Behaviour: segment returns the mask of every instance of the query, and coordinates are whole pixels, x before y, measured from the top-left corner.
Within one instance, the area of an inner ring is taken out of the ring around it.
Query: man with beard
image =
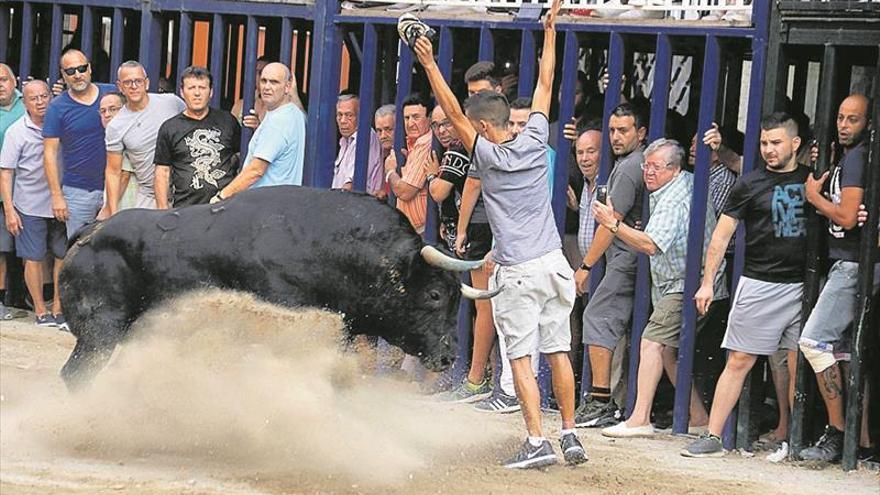
[[[718,381],[709,417],[708,432],[682,450],[681,455],[688,457],[716,457],[725,454],[720,436],[728,416],[739,398],[745,378],[759,356],[769,356],[781,349],[796,350],[801,314],[806,241],[805,182],[810,170],[797,164],[796,155],[801,142],[796,121],[786,112],[777,112],[764,117],[761,123],[760,150],[766,166],[754,170],[737,181],[715,229],[707,253],[701,285],[695,296],[698,314],[705,316],[715,295],[715,277],[723,261],[726,248],[740,221],[745,225],[745,265],[732,303],[722,347],[729,351],[725,367]],[[789,359],[790,375],[794,376],[795,359]]]
[[[238,171],[241,128],[235,118],[227,112],[209,107],[213,91],[213,76],[204,67],[192,66],[184,70],[180,78],[180,91],[186,105],[186,110],[163,123],[158,132],[155,157],[155,180],[156,208],[169,209],[168,193],[172,193],[174,207],[202,204],[207,204],[214,195],[233,180]]]
[[[870,121],[868,117],[869,101],[864,95],[855,94],[848,97],[840,104],[837,119],[838,142],[845,151],[840,163],[817,180],[809,175],[806,184],[806,198],[829,223],[828,232],[829,257],[832,263],[826,282],[803,330],[799,343],[801,350],[815,372],[828,417],[828,424],[824,434],[815,445],[800,452],[801,460],[832,462],[840,461],[842,454],[845,422],[844,409],[844,382],[838,361],[848,361],[853,336],[847,330],[856,315],[861,231],[857,219],[860,204],[863,200],[868,178],[868,144],[866,136]],[[880,262],[866,268],[874,273],[874,293],[880,288]],[[868,448],[867,428],[863,423],[861,445]],[[823,184],[830,178],[830,187],[827,196],[822,193]]]

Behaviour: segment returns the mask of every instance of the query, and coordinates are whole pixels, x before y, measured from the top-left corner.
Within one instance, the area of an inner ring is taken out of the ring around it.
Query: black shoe
[[[683,449],[680,454],[685,457],[697,458],[714,457],[722,457],[725,453],[721,438],[712,434],[706,433]]]
[[[575,412],[575,422],[577,427],[607,427],[619,423],[622,419],[622,415],[616,403],[611,399],[605,402],[594,399],[590,394]]]
[[[577,465],[586,462],[588,459],[587,453],[578,438],[574,433],[570,433],[563,436],[560,440],[561,449],[566,462],[571,465]]]
[[[806,461],[831,462],[839,462],[842,456],[842,452],[844,439],[844,433],[829,424],[825,430],[825,432],[814,446],[802,450],[799,455],[800,459]]]
[[[558,460],[550,442],[545,439],[540,446],[534,447],[527,439],[517,453],[503,464],[505,468],[520,469],[538,468],[551,465],[556,464]]]

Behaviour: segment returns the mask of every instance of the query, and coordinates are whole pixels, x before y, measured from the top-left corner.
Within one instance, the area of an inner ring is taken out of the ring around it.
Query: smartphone
[[[607,199],[608,195],[608,184],[600,184],[602,185],[597,185],[596,189],[596,193],[595,200],[603,205],[606,204]]]

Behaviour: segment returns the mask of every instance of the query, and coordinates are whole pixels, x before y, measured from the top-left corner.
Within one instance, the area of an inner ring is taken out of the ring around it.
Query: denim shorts
[[[48,218],[26,215],[19,211],[18,214],[21,220],[23,228],[17,238],[16,247],[16,255],[24,260],[41,262],[45,260],[48,251],[56,258],[63,259],[66,253],[66,245],[67,241],[65,224],[53,218]]]
[[[69,217],[66,224],[67,228],[67,235],[68,239],[72,238],[76,232],[85,225],[94,221],[103,205],[103,201],[104,195],[102,190],[89,191],[68,186],[63,186],[63,195],[65,199],[69,213]]]

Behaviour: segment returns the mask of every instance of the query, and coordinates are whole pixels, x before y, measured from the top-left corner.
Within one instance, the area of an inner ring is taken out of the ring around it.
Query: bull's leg
[[[91,381],[95,374],[106,365],[115,347],[115,342],[111,345],[96,345],[80,338],[60,373],[68,389],[73,392],[80,390]]]

